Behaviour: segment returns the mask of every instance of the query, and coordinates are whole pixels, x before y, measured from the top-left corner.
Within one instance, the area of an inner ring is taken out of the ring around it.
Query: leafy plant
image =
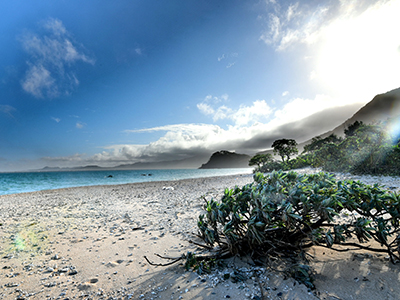
[[[219,202],[213,199],[205,201],[205,214],[199,216],[198,225],[201,238],[210,246],[218,245],[221,252],[228,251],[232,255],[238,254],[245,255],[249,254],[254,257],[275,257],[295,259],[295,263],[286,272],[311,288],[312,286],[312,270],[307,267],[304,251],[310,247],[316,245],[338,250],[335,245],[351,246],[372,251],[387,252],[392,262],[398,261],[400,252],[400,194],[386,191],[376,185],[370,186],[357,181],[336,181],[333,175],[321,172],[309,175],[290,172],[275,171],[265,176],[260,173],[254,174],[254,182],[241,188],[227,189]],[[372,240],[378,242],[383,248],[373,248],[363,245]],[[343,211],[352,217],[345,222],[339,218]]]

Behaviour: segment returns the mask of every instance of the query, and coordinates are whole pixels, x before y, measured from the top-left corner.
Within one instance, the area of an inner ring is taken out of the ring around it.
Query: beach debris
[[[165,186],[161,189],[164,190],[174,191],[174,187],[170,186]]]

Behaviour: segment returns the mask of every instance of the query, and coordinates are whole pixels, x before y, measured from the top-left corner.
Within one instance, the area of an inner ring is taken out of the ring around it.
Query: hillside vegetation
[[[362,122],[356,121],[344,130],[344,139],[333,134],[325,138],[317,137],[312,139],[311,143],[305,146],[303,152],[295,158],[289,159],[289,157],[280,161],[274,160],[271,155],[265,154],[259,154],[255,156],[250,160],[249,165],[257,165],[254,172],[270,172],[273,170],[286,170],[300,168],[310,166],[316,168],[320,168],[325,171],[340,172],[349,172],[355,174],[390,175],[400,175],[400,148],[399,137],[396,133],[396,120],[393,119],[388,121],[375,124],[365,124]],[[290,149],[291,153],[296,153],[296,142],[287,145]],[[274,152],[278,152],[281,157],[285,157],[280,152],[281,150],[275,147]]]

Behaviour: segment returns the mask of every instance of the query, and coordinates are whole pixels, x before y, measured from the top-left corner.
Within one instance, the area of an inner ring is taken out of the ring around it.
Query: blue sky
[[[293,1],[266,0],[178,1],[99,0],[75,1],[1,1],[0,8],[3,16],[0,20],[0,171],[14,171],[51,166],[79,166],[93,164],[108,166],[138,162],[170,160],[206,156],[221,149],[251,154],[269,148],[275,139],[285,137],[301,142],[336,127],[376,95],[400,87],[400,37],[398,33],[400,0],[362,1],[353,0]]]

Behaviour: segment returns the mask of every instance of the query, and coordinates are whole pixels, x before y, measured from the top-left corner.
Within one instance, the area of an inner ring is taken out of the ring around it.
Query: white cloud
[[[56,161],[54,162],[68,162],[66,163],[73,162],[80,162],[84,160],[85,159],[84,154],[82,154],[76,153],[76,154],[68,156],[56,157],[43,157],[42,160],[50,162]]]
[[[298,2],[294,4],[290,4],[283,12],[280,5],[273,3],[275,12],[269,14],[268,21],[268,30],[261,35],[260,39],[266,43],[274,46],[277,51],[282,51],[297,42],[308,43],[313,42],[314,36],[329,17],[327,8],[319,5],[315,10],[311,10],[304,4],[301,8]]]
[[[266,102],[265,100],[257,100],[253,102],[252,106],[248,106],[242,105],[237,111],[233,113],[230,117],[234,121],[236,126],[242,126],[246,125],[250,123],[253,124],[261,120],[264,120],[270,116],[273,110]]]
[[[289,23],[291,20],[291,19],[298,16],[300,12],[298,10],[299,3],[297,1],[297,3],[289,5],[289,7],[286,13],[286,19]]]
[[[283,98],[284,97],[289,95],[289,91],[284,91],[282,94]]]
[[[65,28],[60,20],[50,18],[45,21],[41,22],[41,26],[48,31],[48,35],[40,35],[30,32],[25,34],[20,38],[23,48],[30,56],[28,63],[28,67],[24,78],[21,82],[23,89],[34,96],[39,98],[48,97],[53,98],[58,96],[63,93],[67,94],[80,83],[72,69],[73,65],[80,61],[94,65],[94,59],[84,54],[84,49],[79,49],[72,40],[71,36]]]
[[[13,118],[14,117],[12,113],[17,110],[15,108],[9,105],[0,105],[0,112],[5,114],[8,115],[8,116]]]
[[[52,33],[59,36],[61,36],[67,34],[66,28],[64,26],[60,20],[51,18],[47,20],[42,22],[42,26],[50,31],[54,32]]]
[[[44,90],[49,97],[54,97],[58,95],[57,85],[55,83],[55,79],[51,75],[50,71],[48,71],[41,63],[36,65],[30,65],[30,66],[26,73],[25,79],[22,83],[22,86],[25,91],[33,95],[38,98],[43,98]]]
[[[276,3],[275,1],[268,5],[269,14],[267,20],[267,30],[259,37],[263,41],[274,46],[276,50],[281,51],[299,42],[307,44],[312,44],[324,35],[325,29],[329,27],[338,20],[345,20],[356,19],[368,10],[375,10],[385,6],[393,5],[398,0],[359,1],[361,0],[346,1],[338,0],[332,1],[321,1],[316,5],[310,5],[307,3],[283,1]],[[379,27],[378,22],[371,22]]]
[[[229,98],[230,97],[226,94],[224,94],[219,97],[210,95],[208,95],[204,98],[203,103],[209,103],[216,104],[222,102],[227,102]]]
[[[108,150],[96,155],[95,159],[102,161],[116,160],[121,161],[137,161],[141,159],[162,160],[171,155],[171,157],[188,157],[200,154],[206,154],[223,149],[230,150],[235,150],[235,146],[239,143],[244,143],[249,137],[247,129],[236,127],[231,127],[225,130],[216,125],[204,124],[176,124],[145,129],[135,130],[125,130],[129,133],[141,133],[145,132],[150,133],[164,131],[166,134],[157,140],[146,145],[112,145],[104,148]]]
[[[219,59],[217,59],[219,62],[223,60],[228,60],[228,62],[226,66],[226,68],[230,68],[236,64],[236,59],[238,58],[239,54],[236,52],[231,52],[233,53],[223,54],[217,58]]]
[[[58,123],[62,120],[60,118],[52,117],[50,118],[55,121],[57,123]]]
[[[81,129],[85,127],[87,125],[85,123],[81,122],[77,122],[76,124],[76,128],[79,129]]]
[[[110,145],[103,148],[106,150],[87,159],[92,163],[114,165],[121,163],[174,160],[209,154],[216,151],[225,150],[251,154],[271,147],[273,141],[281,137],[293,138],[300,142],[327,131],[333,128],[356,112],[354,106],[324,110],[323,107],[328,107],[331,100],[321,97],[318,101],[325,102],[320,107],[306,111],[309,104],[314,105],[314,100],[298,99],[286,105],[283,109],[276,112],[273,120],[267,123],[255,122],[249,125],[241,125],[246,122],[237,121],[240,125],[228,126],[225,130],[218,125],[204,124],[178,124],[135,130],[125,130],[131,134],[144,133],[165,132],[165,134],[157,140],[146,145]],[[267,109],[262,100],[250,107],[243,107],[237,111],[235,116],[239,119],[247,120],[248,116],[257,114],[253,111]],[[313,118],[302,119],[304,112]]]
[[[208,104],[203,102],[204,103],[201,103],[197,104],[197,107],[200,111],[201,112],[206,115],[214,115],[215,113],[214,109]]]
[[[400,0],[390,0],[365,1],[357,0],[347,1],[341,0],[320,1],[318,5],[310,5],[305,2],[296,2],[282,1],[268,4],[267,29],[259,38],[272,47],[277,51],[291,51],[302,57],[306,57],[304,70],[311,69],[309,77],[313,85],[325,90],[325,94],[338,98],[346,98],[353,103],[369,100],[372,95],[390,90],[399,86],[398,73],[400,66],[400,57],[399,53],[400,37],[397,32],[400,27],[400,19],[398,15],[400,8]]]
[[[224,105],[223,105],[219,107],[218,107],[213,116],[214,123],[215,122],[219,120],[225,120],[223,119],[231,118],[233,114],[233,110],[228,107]]]
[[[223,99],[224,103],[228,100],[228,96],[226,94],[220,97],[214,97],[209,95],[205,98],[203,102],[196,105],[200,112],[208,116],[212,116],[214,122],[220,120],[229,119],[233,121],[236,126],[242,126],[246,125],[250,123],[253,124],[261,120],[267,119],[272,112],[272,110],[266,102],[265,100],[257,100],[253,102],[251,106],[242,105],[236,110],[230,108],[225,105],[216,105]]]
[[[280,109],[275,111],[273,120],[267,124],[272,128],[278,127],[290,122],[298,121],[308,117],[316,113],[339,106],[344,106],[347,104],[345,99],[340,100],[340,99],[333,98],[326,95],[318,95],[313,99],[308,99],[298,98],[292,99]]]
[[[300,142],[327,131],[333,128],[353,114],[356,108],[352,107],[335,108],[325,109],[334,106],[334,99],[322,95],[312,99],[303,99],[297,98],[288,103],[281,109],[273,112],[263,100],[254,101],[251,106],[242,106],[235,111],[231,111],[229,116],[236,124],[222,129],[219,125],[205,124],[178,124],[132,130],[125,130],[125,133],[136,134],[145,133],[149,134],[163,132],[162,136],[156,140],[145,145],[129,144],[110,145],[101,147],[105,150],[91,156],[79,155],[55,158],[51,161],[51,165],[74,165],[97,164],[103,166],[115,166],[119,164],[125,164],[139,162],[152,162],[199,157],[205,157],[205,161],[212,152],[223,150],[233,151],[250,154],[270,148],[274,140],[284,137],[293,138]],[[260,122],[256,121],[259,116],[270,114],[273,119],[267,122]],[[206,104],[212,106],[214,97],[216,102],[221,98],[209,96],[204,100],[210,102]],[[221,106],[213,112],[216,114]],[[314,105],[319,102],[319,106]],[[303,119],[308,116],[312,117]]]

